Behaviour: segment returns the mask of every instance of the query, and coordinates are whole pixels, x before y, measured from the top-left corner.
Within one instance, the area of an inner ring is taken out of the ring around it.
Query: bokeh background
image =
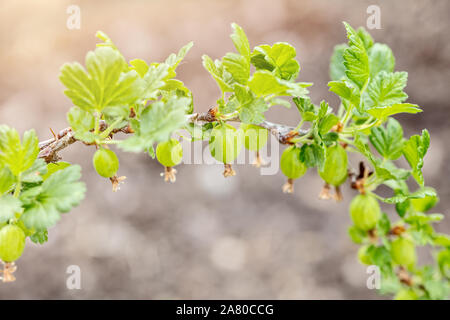
[[[338,204],[317,200],[321,184],[315,172],[310,172],[296,184],[295,195],[281,193],[283,175],[262,176],[251,166],[237,166],[238,176],[226,179],[221,176],[222,167],[213,165],[185,165],[178,168],[178,181],[172,185],[164,183],[160,175],[162,168],[147,156],[119,153],[121,163],[120,174],[129,177],[118,193],[112,193],[109,182],[96,175],[91,164],[93,148],[77,144],[62,153],[65,160],[81,164],[88,192],[81,205],[63,217],[58,226],[49,231],[49,242],[42,247],[30,242],[18,263],[17,282],[10,284],[0,284],[0,299],[10,298],[53,299],[69,298],[126,299],[280,298],[287,299],[377,299],[377,293],[367,289],[365,268],[356,261],[357,247],[346,237],[350,221],[347,210],[352,191],[345,186],[346,200]],[[58,130],[66,126],[65,115],[71,105],[58,79],[59,68],[66,61],[84,61],[85,53],[95,47],[95,31],[102,30],[111,37],[127,58],[142,58],[148,61],[160,61],[192,39],[196,44],[178,70],[178,76],[193,91],[196,111],[206,111],[218,97],[218,87],[201,65],[201,55],[205,53],[217,59],[233,48],[229,38],[231,21],[240,24],[246,31],[252,46],[286,40],[296,47],[302,69],[299,80],[315,82],[310,94],[315,104],[324,98],[336,108],[338,100],[327,89],[329,59],[334,45],[345,41],[343,19],[355,26],[366,25],[367,7],[377,1],[223,0],[35,1],[1,0],[0,8],[0,122],[17,128],[21,132],[35,127],[41,140],[51,137],[49,127]],[[450,109],[450,52],[449,21],[450,2],[446,1],[379,1],[382,29],[370,31],[377,41],[387,43],[396,55],[396,69],[409,71],[408,100],[423,107],[424,113],[397,117],[405,126],[406,137],[427,127],[433,139],[424,168],[427,184],[439,189],[441,200],[435,212],[449,213],[449,156],[448,152]],[[275,107],[268,114],[269,120],[295,125],[298,118],[296,110]],[[70,265],[79,265],[82,273],[82,290],[66,289],[66,268]],[[68,30],[66,8],[73,3],[81,8],[81,30]],[[439,226],[440,231],[450,232],[450,218]]]

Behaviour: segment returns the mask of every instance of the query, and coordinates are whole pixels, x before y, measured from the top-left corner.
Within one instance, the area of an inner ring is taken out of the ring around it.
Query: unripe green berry
[[[418,296],[412,289],[402,289],[395,295],[394,300],[418,300],[419,297]]]
[[[225,164],[229,164],[233,162],[238,156],[242,148],[243,136],[242,130],[237,130],[232,126],[225,123],[221,123],[216,126],[211,132],[211,136],[209,142],[209,147],[211,155],[218,161]]]
[[[381,210],[379,205],[377,199],[370,195],[366,195],[360,194],[355,197],[352,201],[350,205],[350,215],[353,222],[356,227],[364,231],[368,231],[374,229],[377,223],[381,217]]]
[[[266,145],[268,138],[268,130],[264,128],[255,125],[249,124],[241,124],[241,128],[244,132],[244,136],[245,148],[251,151],[257,151],[261,149]]]
[[[6,225],[0,229],[0,260],[7,262],[11,262],[15,261],[20,258],[24,250],[25,246],[25,235],[22,229],[15,225]]]
[[[100,176],[107,178],[113,177],[117,173],[119,166],[119,161],[116,155],[113,151],[103,148],[99,148],[95,153],[93,159],[93,164],[95,169]]]
[[[295,179],[299,178],[305,174],[307,170],[307,166],[300,160],[300,151],[301,149],[295,146],[291,146],[286,148],[283,153],[280,160],[280,166],[283,173],[287,178],[291,179]]]
[[[319,174],[324,181],[334,186],[338,186],[345,182],[348,172],[347,168],[348,160],[347,153],[343,147],[337,144],[326,149],[326,158],[323,169],[322,171],[319,171]]]
[[[417,258],[415,246],[412,240],[404,237],[399,237],[393,241],[392,240],[391,247],[391,255],[394,262],[400,265],[405,266],[409,268],[413,267],[416,264]]]
[[[163,166],[168,167],[172,167],[177,165],[181,162],[183,154],[183,150],[181,145],[179,141],[175,139],[171,138],[170,140],[158,144],[156,150],[156,155],[157,159]]]

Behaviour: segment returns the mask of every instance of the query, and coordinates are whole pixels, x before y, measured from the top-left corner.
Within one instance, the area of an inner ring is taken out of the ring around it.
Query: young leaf
[[[149,68],[148,64],[143,60],[141,59],[134,59],[128,62],[131,66],[130,69],[133,70],[134,70],[138,73],[141,78],[143,78],[147,72]]]
[[[386,128],[382,126],[372,128],[369,138],[372,144],[383,157],[387,159],[394,160],[398,159],[402,155],[403,143],[404,142],[403,135],[403,130],[399,122],[392,118],[389,118]]]
[[[317,113],[316,107],[311,102],[309,98],[305,98],[295,97],[293,100],[301,116],[304,121],[313,121],[317,117],[316,113]]]
[[[395,59],[391,49],[385,44],[376,43],[369,49],[369,54],[370,78],[374,78],[379,72],[384,71],[391,74],[394,70],[395,64]]]
[[[164,63],[156,65],[151,65],[146,73],[143,78],[144,83],[143,88],[143,98],[147,100],[150,99],[156,99],[159,93],[159,89],[165,85],[164,79],[168,76],[169,72],[169,66]]]
[[[329,88],[329,92],[330,91],[335,93],[343,99],[347,100],[351,103],[358,108],[359,108],[360,100],[360,96],[356,89],[348,87],[345,81],[341,80],[339,81],[330,81],[328,84]]]
[[[87,143],[92,143],[95,139],[96,135],[90,130],[94,128],[95,119],[93,115],[89,112],[74,105],[69,111],[67,115],[67,120],[71,127],[74,132],[74,137],[79,140],[83,141]]]
[[[70,211],[74,206],[78,205],[83,198],[86,190],[84,183],[78,181],[81,176],[81,169],[78,165],[74,165],[58,171],[53,174],[39,186],[29,189],[21,194],[20,198],[23,203],[24,211],[21,218],[27,228],[39,231],[46,229],[54,225],[60,218],[60,214]]]
[[[348,78],[354,82],[360,89],[365,85],[369,78],[370,73],[369,70],[369,61],[367,52],[364,43],[360,37],[352,27],[348,23],[344,22],[345,27],[347,31],[347,36],[349,41],[348,45],[350,46],[344,52],[343,57],[346,70],[345,72]]]
[[[36,159],[31,167],[22,173],[21,177],[21,181],[27,183],[37,183],[42,181],[43,180],[43,176],[47,173],[47,166],[46,162],[42,159]]]
[[[250,63],[245,57],[235,53],[227,53],[223,59],[222,58],[222,63],[225,68],[231,75],[234,80],[239,83],[245,85],[250,77]]]
[[[86,56],[86,70],[78,63],[68,63],[63,65],[61,69],[60,80],[67,88],[64,93],[72,100],[73,104],[87,111],[102,111],[104,107],[133,103],[139,98],[142,92],[142,83],[137,79],[141,79],[135,70],[123,72],[128,68],[126,62],[118,51],[108,46],[98,47],[95,51],[90,51]]]
[[[59,162],[47,164],[47,173],[44,175],[42,177],[43,180],[47,180],[52,174],[56,172],[64,169],[70,166],[70,163],[62,161]]]
[[[10,167],[4,166],[0,163],[0,196],[7,192],[11,191],[11,190],[13,186],[16,181],[15,177],[9,168]]]
[[[406,86],[408,73],[402,72],[389,73],[382,71],[371,81],[367,89],[367,92],[369,97],[368,101],[370,107],[383,107],[401,103],[406,100],[408,96],[403,90]]]
[[[251,54],[249,42],[246,35],[244,31],[240,26],[235,23],[232,23],[232,27],[234,31],[230,36],[238,52],[246,59],[249,64],[250,62],[250,54]]]
[[[422,111],[418,105],[406,103],[402,103],[400,104],[395,104],[390,106],[384,107],[378,107],[367,110],[368,113],[374,117],[382,121],[384,121],[390,116],[400,113],[409,113],[413,114],[417,113],[422,112]]]
[[[268,110],[269,106],[264,100],[263,98],[255,98],[250,102],[246,104],[242,105],[240,110],[239,115],[240,120],[244,123],[251,124],[259,124],[265,120],[264,116],[264,112]]]
[[[23,136],[22,143],[17,131],[5,125],[0,125],[0,163],[2,162],[7,165],[13,174],[17,176],[22,172],[26,170],[32,166],[39,152],[38,141],[35,131],[33,130],[26,131]]]
[[[203,64],[204,68],[211,74],[216,81],[219,87],[222,92],[232,92],[233,90],[231,86],[231,75],[227,72],[223,70],[223,67],[220,61],[216,60],[216,62],[213,61],[209,56],[205,55],[202,56]]]
[[[173,95],[167,102],[159,101],[154,103],[145,109],[141,114],[139,130],[132,137],[121,142],[119,145],[123,150],[133,152],[140,152],[147,151],[149,147],[155,143],[163,142],[168,140],[173,132],[174,131],[183,127],[186,121],[185,114],[186,109],[191,102],[189,98],[179,98]]]
[[[423,159],[428,149],[430,142],[430,137],[428,132],[426,129],[422,131],[422,136],[417,135],[411,136],[409,140],[405,142],[403,150],[403,154],[408,162],[412,169],[412,174],[415,179],[419,185],[424,186],[424,181],[422,173]]]
[[[342,44],[335,46],[334,49],[330,62],[330,67],[329,72],[331,80],[336,81],[342,80],[343,79],[347,79],[345,71],[346,71],[346,69],[344,63],[344,58],[343,56],[345,51],[349,47],[345,44]]]
[[[16,213],[20,213],[22,210],[22,205],[20,201],[16,198],[11,195],[2,195],[4,196],[0,196],[0,223],[6,222],[11,219],[14,218]]]
[[[386,203],[393,204],[400,203],[410,199],[419,199],[424,198],[427,196],[435,197],[436,193],[433,189],[429,188],[424,188],[414,192],[406,195],[400,194],[397,195],[389,198],[385,198],[381,200]]]
[[[267,62],[273,67],[273,71],[276,76],[282,79],[287,80],[294,80],[298,75],[300,68],[299,62],[295,59],[296,55],[296,51],[294,47],[287,43],[282,42],[276,43],[272,46],[266,45],[262,45],[255,47],[254,56],[262,55]],[[260,65],[254,65],[259,69],[260,69]],[[266,67],[261,69],[267,69]]]
[[[48,232],[46,229],[34,233],[30,236],[30,240],[35,243],[38,244],[43,244],[48,241]]]
[[[359,27],[361,28],[358,28],[357,33],[359,37],[363,43],[366,50],[367,51],[369,51],[374,44],[374,42],[372,37],[363,27]]]
[[[266,71],[256,71],[253,75],[248,84],[250,89],[256,96],[261,97],[272,95],[283,95],[288,88],[284,85],[279,83],[279,81],[273,74]]]
[[[305,144],[301,147],[300,154],[300,160],[308,167],[316,167],[321,168],[325,160],[325,152],[324,148],[316,144]]]
[[[179,64],[184,58],[189,51],[193,46],[193,42],[189,42],[189,43],[182,47],[177,54],[172,53],[166,60],[165,62],[169,67],[169,77],[171,78],[176,76],[175,70]]]

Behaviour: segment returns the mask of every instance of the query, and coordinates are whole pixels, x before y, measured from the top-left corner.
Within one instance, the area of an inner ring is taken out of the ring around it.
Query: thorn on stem
[[[58,136],[57,136],[51,127],[48,129],[51,131],[51,135],[52,134],[55,141],[59,140]]]
[[[233,169],[231,164],[224,164],[224,170],[223,175],[225,178],[228,177],[235,176],[236,174],[236,173]]]

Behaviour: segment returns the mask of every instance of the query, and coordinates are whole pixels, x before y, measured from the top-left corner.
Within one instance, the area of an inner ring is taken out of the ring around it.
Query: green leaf
[[[1,196],[6,193],[11,191],[14,184],[15,184],[16,180],[15,176],[13,174],[9,168],[10,167],[4,166],[0,163],[0,196]]]
[[[101,111],[108,106],[123,105],[134,103],[140,96],[142,92],[142,84],[138,73],[134,70],[124,72],[128,67],[124,59],[118,51],[106,46],[97,48],[95,51],[90,51],[86,56],[86,70],[78,63],[67,63],[62,66],[60,76],[60,80],[67,88],[64,93],[72,100],[73,104],[87,111]]]
[[[222,63],[224,67],[231,75],[234,80],[239,83],[245,85],[250,77],[250,63],[245,57],[235,53],[227,53],[223,59],[222,58]]]
[[[384,107],[378,107],[367,110],[368,113],[374,117],[382,121],[384,121],[390,116],[400,113],[409,113],[414,114],[418,113],[422,111],[418,105],[406,103],[401,103],[403,104],[395,104],[390,106]]]
[[[234,31],[230,36],[237,50],[240,54],[241,55],[246,58],[247,62],[250,63],[250,54],[251,54],[249,42],[247,37],[244,31],[240,26],[235,23],[232,23],[232,27]]]
[[[62,161],[59,162],[47,164],[47,170],[46,174],[42,176],[43,181],[44,180],[47,180],[52,174],[56,172],[64,169],[70,166],[70,163]]]
[[[375,170],[375,174],[377,178],[379,183],[381,183],[387,180],[403,180],[407,178],[409,174],[408,170],[401,169],[396,167],[392,162],[388,161],[383,161],[377,158],[372,154],[368,145],[362,139],[361,135],[357,135],[354,140],[355,146],[371,163]]]
[[[388,73],[384,71],[378,73],[368,86],[367,91],[369,97],[368,101],[369,107],[383,107],[401,103],[406,100],[408,96],[403,90],[406,86],[408,74],[406,72],[402,72]]]
[[[389,118],[386,128],[382,126],[375,127],[371,129],[371,133],[369,138],[372,144],[383,157],[387,159],[394,160],[398,159],[402,155],[404,139],[403,138],[403,131],[402,127],[399,122],[392,118]]]
[[[345,44],[341,44],[334,47],[333,53],[331,57],[330,63],[330,67],[329,72],[331,80],[336,81],[342,80],[343,79],[347,79],[345,71],[346,71],[346,69],[344,63],[344,58],[343,56],[345,51],[349,47]]]
[[[67,115],[67,120],[71,127],[74,133],[74,137],[79,140],[83,141],[87,143],[91,143],[95,140],[96,136],[91,130],[94,128],[95,123],[95,119],[93,115],[89,112],[74,105],[69,111]]]
[[[286,92],[287,88],[286,86],[279,83],[277,78],[272,74],[266,71],[256,71],[253,75],[248,84],[251,91],[258,97],[262,97],[270,95],[281,95]]]
[[[318,128],[320,134],[323,135],[329,132],[333,126],[334,126],[339,122],[339,118],[335,115],[332,113],[330,113],[326,115],[319,121]]]
[[[308,168],[315,167],[321,168],[321,167],[325,160],[325,152],[324,148],[316,144],[305,144],[301,147],[300,154],[300,159]]]
[[[168,72],[169,70],[169,78],[175,77],[176,75],[175,70],[179,64],[184,58],[189,51],[193,46],[193,42],[189,42],[189,43],[182,47],[177,54],[173,54],[173,53],[167,58],[165,62],[169,67]]]
[[[134,70],[138,73],[141,78],[143,78],[147,72],[149,68],[148,64],[143,60],[141,59],[134,59],[128,62],[131,66],[130,69],[133,70]]]
[[[271,106],[279,105],[287,108],[291,108],[291,103],[288,101],[281,98],[273,98],[268,101],[271,108]]]
[[[202,55],[203,64],[204,68],[211,74],[216,81],[219,87],[222,92],[232,92],[233,90],[231,86],[232,79],[230,74],[226,71],[224,69],[221,62],[217,60],[214,62],[208,55]]]
[[[377,229],[380,233],[379,234],[383,235],[387,235],[389,232],[391,228],[391,226],[389,218],[386,213],[383,212],[381,217],[377,224]]]
[[[42,181],[43,180],[43,176],[47,173],[47,166],[46,162],[42,159],[36,159],[31,167],[22,173],[21,177],[21,181],[27,183],[37,183]]]
[[[112,106],[110,107],[106,107],[103,111],[104,120],[108,126],[108,128],[110,127],[114,128],[114,129],[123,127],[127,124],[130,112],[130,111],[129,107],[125,106]]]
[[[335,93],[343,99],[347,100],[351,103],[358,108],[359,108],[360,100],[360,96],[356,89],[350,87],[345,83],[346,82],[342,80],[340,81],[330,81],[328,84],[329,88],[329,92],[330,91]]]
[[[39,186],[30,189],[22,193],[20,198],[24,205],[24,212],[21,218],[27,228],[39,231],[46,229],[56,224],[59,219],[61,213],[69,212],[74,206],[78,205],[83,198],[86,190],[84,183],[78,181],[81,176],[81,169],[79,165],[74,165],[58,171],[53,174]]]
[[[370,75],[373,79],[379,72],[384,71],[391,74],[394,70],[395,64],[395,59],[391,49],[385,44],[376,43],[369,49],[369,57]]]
[[[48,241],[48,232],[45,228],[45,230],[43,230],[36,232],[30,236],[30,240],[35,243],[38,244],[43,244]]]
[[[368,80],[370,75],[369,68],[369,60],[365,45],[361,38],[353,28],[348,24],[344,22],[345,27],[347,31],[347,35],[349,42],[349,48],[346,49],[343,54],[344,64],[346,71],[345,72],[348,78],[354,82],[360,89],[365,85]]]
[[[299,62],[295,59],[296,55],[296,51],[294,47],[287,43],[283,42],[279,42],[274,44],[273,46],[266,45],[262,45],[255,47],[253,55],[256,56],[262,55],[268,64],[273,67],[272,69],[275,75],[280,78],[286,80],[294,80],[298,75],[300,68]],[[260,61],[260,57],[252,60],[252,62],[258,63],[254,66],[258,69],[268,69],[265,64],[261,65],[259,62]]]
[[[367,233],[358,228],[354,226],[350,226],[348,230],[348,234],[352,241],[357,244],[362,244],[367,235],[365,234]]]
[[[438,246],[449,247],[450,249],[450,236],[446,234],[444,234],[436,233],[434,236],[433,243],[434,245]]]
[[[26,170],[32,166],[37,157],[39,152],[38,139],[34,130],[30,130],[25,132],[21,141],[17,131],[5,125],[0,125],[0,164],[3,163],[8,166],[12,173],[17,176],[22,172]]]
[[[163,64],[151,65],[146,73],[143,78],[144,83],[143,92],[143,98],[148,100],[149,99],[156,99],[159,93],[159,89],[165,85],[164,79],[168,76],[169,72],[169,65],[162,63]]]
[[[316,114],[317,112],[316,108],[309,98],[305,98],[295,97],[293,100],[296,106],[304,121],[313,121],[317,116]]]
[[[6,222],[14,218],[16,213],[20,213],[22,210],[22,205],[20,201],[16,198],[11,195],[4,195],[0,197],[0,223]]]
[[[248,124],[259,124],[265,120],[264,116],[264,112],[268,110],[269,106],[264,100],[263,98],[257,98],[252,100],[252,101],[241,106],[239,114],[239,117],[242,122]]]
[[[173,95],[167,102],[159,101],[154,103],[145,109],[141,114],[139,130],[130,138],[121,142],[119,145],[123,150],[131,152],[146,152],[150,146],[156,143],[167,141],[175,130],[182,128],[186,124],[185,111],[191,102],[189,98],[179,98]]]
[[[424,186],[424,181],[422,173],[423,159],[429,147],[430,141],[430,137],[428,132],[426,129],[422,131],[422,136],[417,135],[411,136],[409,140],[405,142],[403,150],[403,154],[408,162],[412,169],[412,174],[415,179],[419,185]]]
[[[359,29],[358,27],[357,33],[359,37],[363,43],[366,50],[369,51],[374,44],[373,39],[369,33],[362,27],[360,27]]]
[[[119,50],[118,49],[115,45],[110,37],[105,33],[101,31],[97,31],[96,36],[98,38],[104,42],[102,43],[97,43],[96,46],[99,47],[107,47],[111,48],[115,50]]]
[[[436,192],[433,190],[429,188],[425,188],[406,195],[400,194],[393,197],[387,198],[382,199],[382,201],[386,203],[393,204],[400,203],[410,199],[415,199],[424,198],[427,196],[436,196]]]
[[[306,97],[308,93],[307,87],[311,85],[308,83],[294,83],[283,80],[276,77],[271,73],[267,71],[260,70],[255,72],[251,78],[248,83],[249,88],[256,96],[261,97],[270,96],[268,95],[283,96]]]

